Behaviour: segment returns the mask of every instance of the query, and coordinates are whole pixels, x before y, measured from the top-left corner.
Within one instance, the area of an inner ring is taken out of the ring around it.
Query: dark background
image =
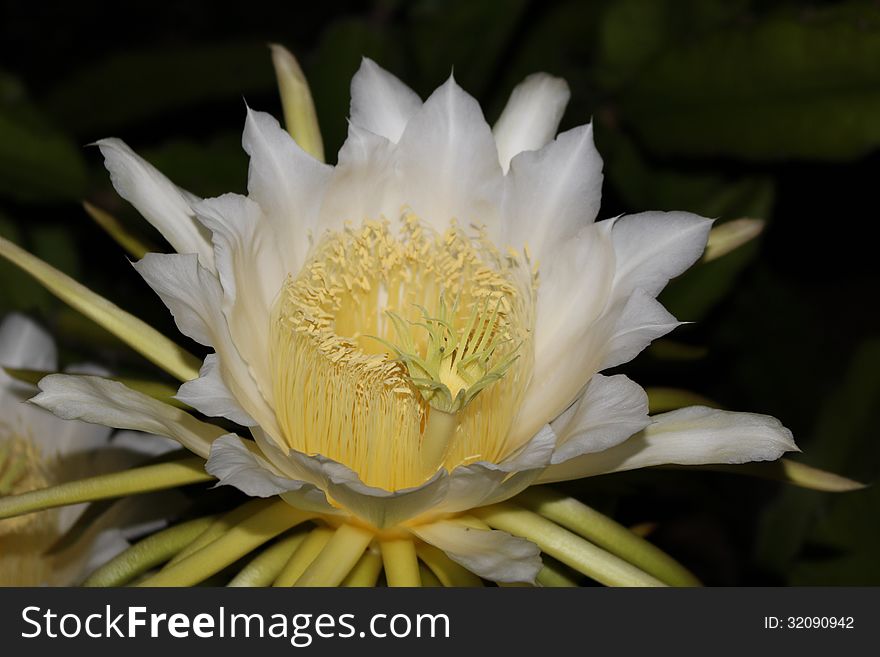
[[[364,53],[398,75],[425,98],[454,68],[457,81],[481,101],[489,121],[495,121],[512,87],[527,74],[541,69],[567,78],[573,94],[562,128],[593,120],[606,167],[602,214],[678,208],[725,220],[749,215],[768,221],[760,240],[710,264],[700,265],[671,285],[662,299],[679,319],[693,321],[622,369],[645,386],[675,386],[701,393],[726,408],[774,414],[795,432],[804,462],[868,482],[876,480],[880,464],[877,430],[880,384],[876,203],[880,165],[880,4],[699,0],[608,0],[591,2],[383,0],[373,2],[192,2],[60,3],[3,1],[0,22],[0,232],[171,335],[177,334],[163,306],[133,272],[122,250],[89,219],[78,203],[85,198],[110,211],[147,239],[160,240],[112,190],[97,151],[84,145],[107,135],[121,137],[180,185],[202,196],[245,190],[247,162],[239,144],[245,104],[281,116],[267,42],[280,42],[297,54],[312,86],[330,162],[345,136],[349,81]],[[584,499],[629,524],[656,523],[652,538],[711,584],[880,584],[880,495],[877,488],[831,496],[731,474],[651,470],[569,484]],[[15,308],[35,315],[57,334],[66,360],[95,359],[122,373],[162,376],[123,346],[57,301],[6,263],[0,263],[0,314]]]

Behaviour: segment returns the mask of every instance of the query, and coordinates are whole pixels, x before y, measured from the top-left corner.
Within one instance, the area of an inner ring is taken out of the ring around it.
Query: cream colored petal
[[[274,435],[280,435],[274,414],[262,395],[250,370],[242,358],[230,335],[227,323],[222,311],[223,303],[222,288],[217,278],[199,265],[193,256],[181,255],[149,254],[136,264],[135,268],[160,297],[171,311],[180,330],[202,344],[213,346],[217,353],[222,381],[246,414]],[[223,414],[241,418],[239,409],[230,407]]]
[[[647,395],[641,387],[623,375],[605,376],[596,373],[591,379],[584,394],[551,425],[558,438],[558,444],[552,458],[552,463],[557,464],[581,455],[606,450],[622,442],[649,424]]]
[[[200,421],[178,408],[165,404],[114,381],[97,377],[54,374],[43,378],[39,383],[40,393],[30,401],[35,404],[50,411],[63,419],[84,421],[116,428],[136,430],[170,437],[199,456],[208,457],[212,441],[225,432],[220,428]]]
[[[569,88],[565,80],[543,73],[536,73],[529,76],[514,89],[501,115],[492,130],[496,141],[500,163],[505,173],[509,167],[510,160],[520,152],[540,149],[553,139],[570,97]]]
[[[790,432],[775,418],[765,415],[724,411],[698,406],[693,406],[654,416],[652,424],[628,440],[605,451],[584,455],[550,467],[540,476],[539,483],[567,480],[606,473],[667,464],[688,465],[719,464],[737,464],[746,462],[775,460],[788,451],[799,451]]]
[[[422,540],[442,550],[453,560],[479,576],[494,582],[517,582],[534,583],[536,575],[542,567],[539,547],[528,540],[513,536],[503,531],[478,529],[449,521],[439,521],[431,524],[414,527],[410,530]]]
[[[622,217],[613,222],[612,235],[617,262],[615,278],[615,293],[618,297],[627,296],[639,287],[654,297],[664,288],[668,281],[686,270],[697,261],[704,251],[712,224],[711,220],[686,212],[646,212]]]
[[[451,219],[456,219],[461,226],[484,225],[488,227],[490,236],[497,237],[500,229],[498,211],[501,198],[503,177],[493,136],[477,101],[458,86],[451,76],[448,81],[437,89],[408,122],[398,145],[399,164],[403,197],[400,202],[409,204],[415,213],[439,230],[446,230]]]
[[[224,381],[217,354],[207,355],[197,378],[182,384],[174,398],[211,417],[224,417],[240,425],[249,427],[254,425],[255,421],[243,408]]]
[[[213,269],[213,254],[208,233],[195,221],[191,205],[197,197],[177,187],[154,167],[119,139],[109,138],[96,142],[105,158],[105,165],[110,173],[112,183],[119,194],[133,205],[165,238],[178,253],[197,253],[201,263],[209,269]]]
[[[318,213],[332,169],[302,150],[272,115],[248,109],[242,143],[250,158],[248,177],[249,197],[259,204],[273,233],[284,262],[285,273],[297,273],[309,249],[318,218]]]
[[[351,82],[351,105],[350,110],[351,122],[377,135],[381,135],[394,143],[398,142],[409,120],[423,105],[418,95],[396,77],[379,66],[369,58],[363,58],[360,67]]]
[[[272,398],[272,384],[269,353],[269,329],[271,309],[286,274],[279,248],[258,204],[243,196],[227,194],[220,197],[205,200],[194,207],[200,221],[211,231],[215,252],[215,262],[223,294],[223,309],[232,339],[240,355],[249,366],[266,398]]]

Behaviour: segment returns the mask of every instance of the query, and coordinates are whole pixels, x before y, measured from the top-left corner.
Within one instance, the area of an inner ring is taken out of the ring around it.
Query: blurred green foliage
[[[162,306],[131,271],[124,253],[86,217],[78,202],[86,197],[117,216],[129,229],[158,242],[158,236],[112,191],[96,150],[83,145],[105,136],[121,136],[180,185],[202,196],[245,190],[247,162],[239,143],[245,102],[281,116],[266,42],[282,42],[299,57],[312,86],[329,160],[345,139],[349,81],[363,54],[375,58],[425,96],[454,70],[457,81],[480,100],[490,121],[497,117],[512,87],[527,74],[542,69],[568,79],[573,97],[562,128],[593,120],[605,167],[603,216],[646,210],[687,210],[724,220],[747,216],[768,220],[764,237],[711,263],[699,265],[670,285],[662,299],[682,320],[697,321],[642,357],[626,371],[642,384],[690,388],[730,408],[774,413],[794,430],[808,463],[871,482],[880,470],[880,394],[875,243],[860,237],[875,221],[874,188],[880,167],[880,8],[869,0],[837,3],[742,0],[597,0],[593,2],[518,0],[438,0],[271,4],[249,3],[233,10],[204,0],[157,11],[152,3],[126,2],[125,15],[85,3],[59,4],[55,13],[27,2],[6,2],[0,41],[0,232],[157,326],[177,334]],[[643,472],[571,485],[627,522],[659,521],[655,540],[697,570],[707,583],[880,584],[880,498],[876,488],[836,497],[711,473]],[[123,375],[160,376],[109,336],[68,310],[10,265],[0,261],[0,314],[15,309],[34,313],[58,333],[66,359],[95,358]]]

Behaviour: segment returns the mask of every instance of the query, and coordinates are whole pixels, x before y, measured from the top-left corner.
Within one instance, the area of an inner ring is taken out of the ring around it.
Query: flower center
[[[518,446],[507,443],[516,408],[531,373],[534,279],[523,258],[515,254],[500,254],[480,231],[470,236],[453,223],[443,235],[434,234],[409,213],[395,236],[387,222],[370,222],[326,236],[298,276],[286,279],[273,313],[271,332],[276,414],[288,445],[299,451],[327,456],[352,468],[367,485],[393,490],[419,485],[443,466],[447,469],[478,460],[498,461]]]
[[[57,510],[49,510],[23,516],[0,520],[0,584],[7,586],[35,586],[48,582],[53,572],[53,560],[43,554],[59,536]],[[30,439],[7,432],[8,427],[0,426],[0,496],[16,494],[44,487],[53,483],[49,474],[50,467]]]

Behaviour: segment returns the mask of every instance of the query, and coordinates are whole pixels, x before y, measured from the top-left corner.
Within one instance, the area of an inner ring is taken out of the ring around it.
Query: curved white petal
[[[586,226],[558,249],[541,270],[538,290],[534,339],[534,370],[515,424],[514,442],[528,438],[561,413],[574,401],[592,375],[598,371],[603,356],[604,336],[595,330],[595,323],[601,319],[612,296],[615,259],[606,222]]]
[[[365,57],[351,82],[351,95],[350,118],[352,123],[384,137],[395,143],[399,140],[410,118],[423,104],[418,95],[396,77],[379,66],[372,60]]]
[[[539,482],[543,483],[578,478],[613,472],[667,464],[688,465],[717,464],[737,464],[746,462],[775,460],[788,451],[799,451],[790,432],[775,418],[765,415],[724,411],[698,406],[693,406],[654,416],[649,426],[625,442],[605,451],[585,455],[548,468],[540,477]]]
[[[647,212],[618,218],[612,227],[612,236],[617,262],[615,281],[616,294],[627,297],[635,288],[641,288],[652,296],[658,295],[672,277],[677,276],[694,264],[704,251],[712,224],[712,220],[685,212]]]
[[[542,566],[539,547],[526,539],[513,536],[503,531],[479,529],[448,521],[439,521],[434,523],[411,528],[412,533],[424,541],[442,550],[453,560],[479,576],[492,581],[501,582],[520,582],[533,583]]]
[[[235,194],[227,194],[223,196],[202,201],[194,207],[198,217],[211,232],[215,251],[215,262],[223,294],[223,309],[232,339],[239,353],[248,364],[265,397],[272,398],[272,386],[268,354],[270,314],[272,306],[286,274],[278,245],[271,230],[267,226],[259,205],[246,197]]]
[[[600,207],[603,163],[593,141],[592,124],[587,124],[562,133],[556,139],[539,150],[522,152],[512,159],[505,181],[503,208],[504,243],[518,250],[527,244],[540,266],[548,263],[556,257],[556,250],[594,220]]]
[[[613,306],[595,329],[596,333],[602,336],[602,346],[603,360],[598,369],[603,370],[630,361],[655,339],[668,333],[681,324],[652,295],[641,289],[637,289],[626,299],[622,300]]]
[[[246,447],[242,439],[234,434],[226,434],[213,441],[205,469],[219,480],[219,485],[230,485],[237,488],[249,496],[266,498],[302,488],[307,483],[290,479],[280,474],[265,458]]]
[[[448,486],[444,499],[431,510],[434,514],[455,513],[505,500],[525,490],[540,474],[544,467],[550,464],[557,440],[557,436],[549,425],[545,425],[538,433],[521,448],[498,464],[487,462],[479,462],[454,468],[449,474]]]
[[[503,177],[493,136],[477,101],[458,86],[451,76],[448,81],[437,89],[408,122],[398,145],[399,163],[402,189],[406,196],[400,200],[408,204],[416,214],[441,231],[448,227],[450,219],[456,219],[463,227],[471,224],[488,226],[491,235],[496,235],[498,228],[498,208]]]
[[[244,149],[250,157],[248,176],[248,195],[260,205],[273,232],[281,255],[284,259],[285,273],[297,273],[311,244],[312,233],[315,229],[320,205],[332,168],[316,159],[301,149],[275,118],[263,112],[257,112],[248,108],[242,141]]]
[[[216,349],[222,382],[247,415],[254,420],[247,425],[258,423],[273,435],[280,435],[274,414],[261,393],[249,367],[242,358],[230,334],[226,319],[223,314],[223,292],[218,279],[198,264],[194,256],[150,253],[134,265],[138,272],[169,308],[179,329],[198,342]],[[234,409],[227,411],[237,416],[238,420],[245,419]],[[207,413],[213,410],[211,406],[197,407]],[[216,381],[198,385],[215,387]],[[211,368],[202,366],[203,373],[208,374]]]
[[[39,383],[40,393],[30,401],[64,419],[74,419],[116,428],[136,430],[170,437],[200,456],[207,457],[213,440],[225,432],[220,428],[200,421],[181,410],[133,390],[118,382],[97,377],[54,374],[43,378]]]
[[[558,437],[558,444],[550,462],[557,464],[583,454],[598,452],[615,446],[646,427],[651,421],[648,415],[648,397],[643,389],[624,375],[604,376],[596,373],[591,380],[581,398],[550,425]]]
[[[553,139],[570,97],[569,87],[565,80],[543,73],[528,75],[513,91],[501,115],[493,127],[493,133],[496,141],[500,164],[506,174],[511,159],[521,152],[540,149]]]
[[[147,161],[139,157],[129,146],[119,139],[109,138],[96,142],[105,158],[105,166],[110,173],[112,183],[117,192],[134,206],[165,238],[178,253],[196,253],[204,267],[213,269],[213,253],[208,233],[195,221],[191,203],[198,198],[176,186]]]
[[[224,381],[217,354],[207,355],[199,373],[199,377],[184,383],[180,386],[175,398],[204,414],[211,417],[224,417],[243,426],[252,426],[256,421],[242,408],[240,403],[231,392]]]

